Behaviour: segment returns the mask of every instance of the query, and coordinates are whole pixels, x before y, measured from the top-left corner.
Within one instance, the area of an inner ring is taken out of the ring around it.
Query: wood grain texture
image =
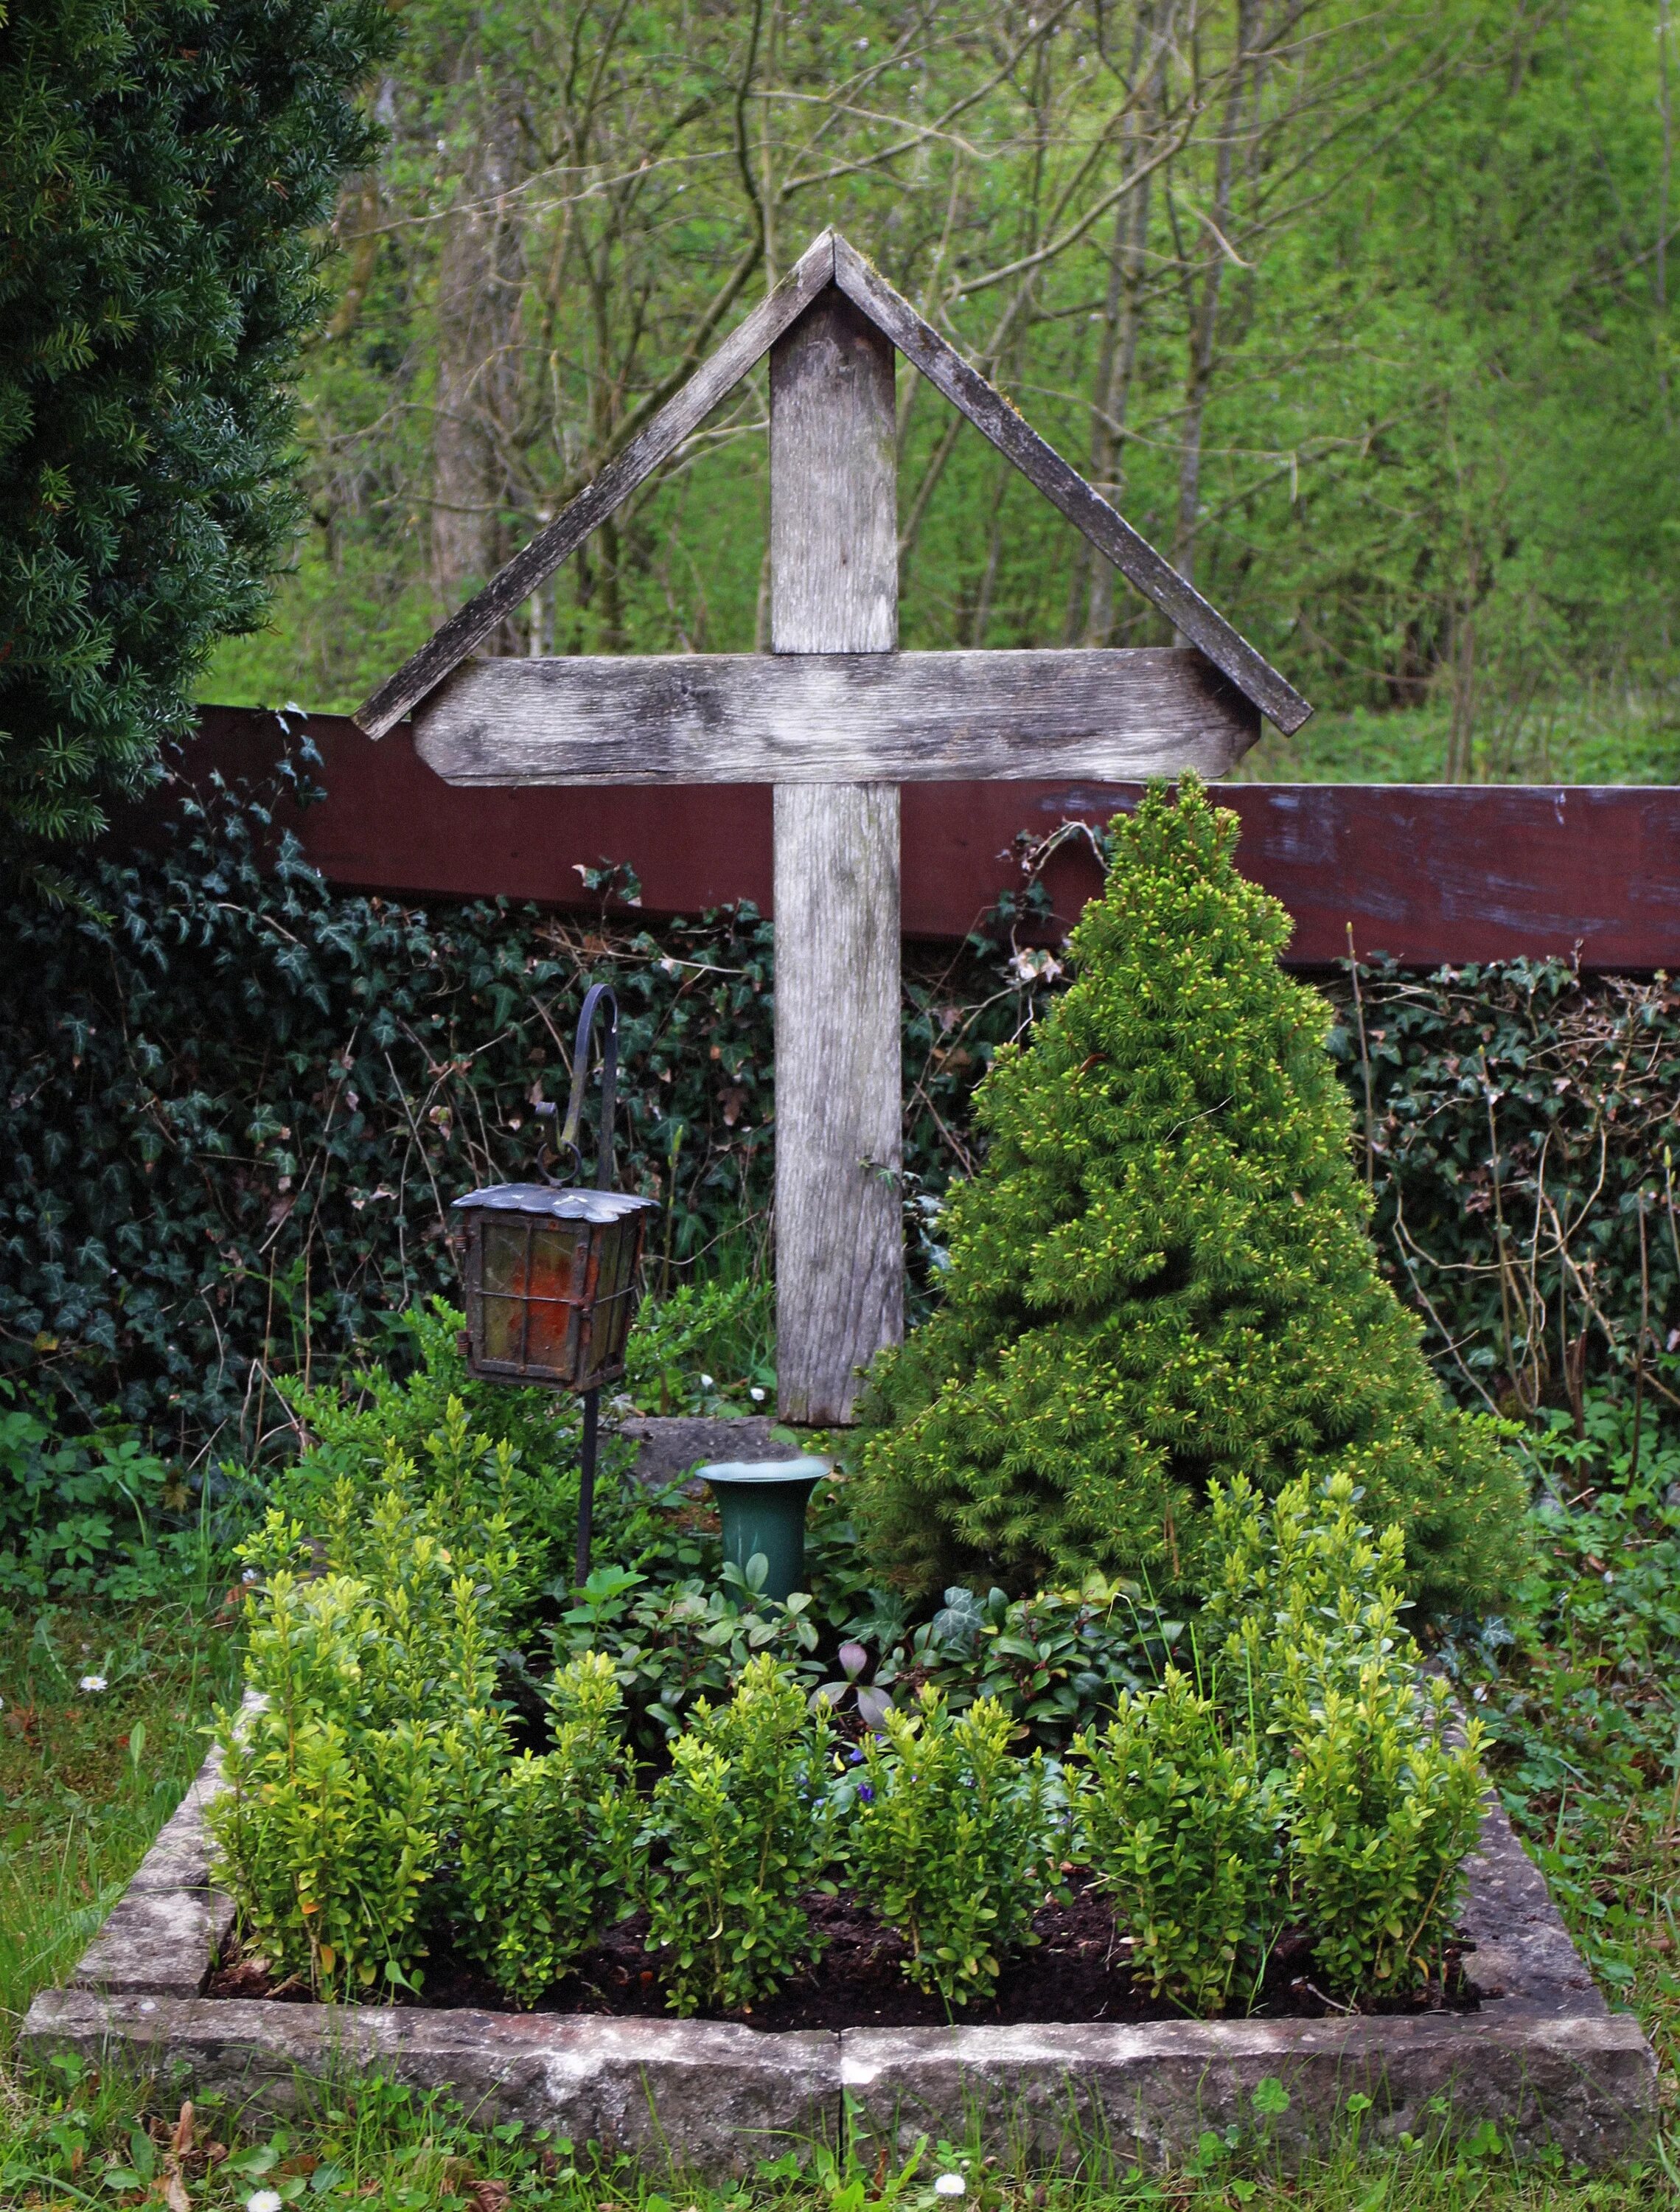
[[[897,646],[896,417],[895,351],[870,319],[832,285],[771,349],[771,643],[773,653],[888,653]]]
[[[843,238],[836,235],[834,244],[836,286],[889,336],[895,344],[1090,541],[1286,734],[1301,726],[1313,711],[1307,702],[1192,586],[1031,428],[1007,399],[959,355]]]
[[[779,1407],[783,1419],[816,1425],[851,1420],[861,1365],[903,1334],[900,997],[900,792],[892,785],[778,786],[773,804],[776,924],[775,1217]]]
[[[775,1224],[779,1413],[789,1421],[826,1425],[851,1419],[860,1366],[903,1334],[900,1021],[900,795],[892,784],[779,784],[774,795],[774,862],[777,917]],[[832,289],[778,341],[771,354],[771,593],[773,649],[779,654],[888,654],[897,635],[895,359],[890,343]]]
[[[421,757],[449,784],[611,786],[670,782],[921,781],[1081,775],[1121,781],[1193,769],[1206,778],[1225,775],[1258,735],[1258,712],[1197,649],[1133,648],[910,653],[628,656],[468,661],[415,710],[415,744]]]
[[[613,459],[545,530],[534,538],[358,709],[354,719],[370,737],[379,738],[460,663],[688,437],[833,277],[833,234],[825,230],[766,298],[716,349],[638,437]]]

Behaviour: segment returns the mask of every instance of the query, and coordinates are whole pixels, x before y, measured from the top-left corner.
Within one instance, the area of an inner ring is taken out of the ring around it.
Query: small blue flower
[[[865,1754],[861,1748],[854,1748],[850,1754],[849,1764],[855,1765],[864,1763]]]
[[[872,1788],[868,1784],[860,1784],[857,1791],[860,1801],[865,1803],[872,1802],[874,1795]]]

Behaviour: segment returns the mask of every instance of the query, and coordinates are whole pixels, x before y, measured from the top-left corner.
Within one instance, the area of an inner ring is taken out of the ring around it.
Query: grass
[[[262,2189],[302,2208],[359,2206],[365,2212],[951,2212],[951,2200],[932,2186],[940,2174],[961,2175],[968,2212],[1642,2212],[1671,2193],[1663,2179],[1598,2180],[1539,2166],[1516,2172],[1492,2136],[1448,2148],[1437,2137],[1373,2154],[1350,2141],[1310,2174],[1282,2177],[1259,2140],[1245,2154],[1210,2132],[1189,2168],[1168,2177],[1134,2172],[1100,2185],[1028,2174],[947,2143],[922,2145],[902,2162],[842,2163],[820,2144],[793,2145],[743,2183],[717,2189],[658,2186],[636,2173],[628,2160],[597,2160],[545,2130],[479,2126],[451,2100],[371,2080],[307,2093],[294,2124],[246,2136],[219,2102],[187,2108],[113,2075],[96,2077],[66,2060],[50,2087],[0,2131],[0,2203],[38,2212],[80,2212],[84,2205],[162,2203],[171,2212],[234,2212]]]
[[[210,1608],[222,1595],[220,1587],[204,1597],[131,1610],[52,1606],[29,1618],[0,1613],[0,2036],[2,2063],[31,1996],[68,1970],[111,1907],[203,1758],[209,1706],[236,1679],[235,1639]]]
[[[190,1601],[138,1608],[64,1606],[0,1622],[0,2201],[4,2212],[67,2212],[96,2203],[221,2212],[270,2189],[286,2203],[479,2212],[869,2212],[876,2206],[936,2212],[933,2176],[964,2166],[956,2147],[933,2144],[903,2170],[840,2168],[820,2146],[797,2147],[733,2191],[666,2193],[622,2161],[601,2166],[562,2141],[509,2127],[376,2080],[315,2090],[290,2128],[245,2127],[237,2112],[209,2103],[185,2116],[167,2083],[60,2063],[26,2078],[6,2056],[31,1993],[70,1965],[199,1764],[209,1709],[237,1680],[237,1640],[219,1606],[225,1586],[204,1578]],[[1442,1653],[1491,1729],[1495,1779],[1602,1980],[1639,2014],[1658,2045],[1670,2138],[1680,2108],[1680,1431],[1653,1435],[1648,1407],[1640,1449],[1627,1407],[1590,1400],[1584,1438],[1561,1422],[1532,1447],[1537,1491],[1535,1559],[1520,1616],[1448,1639]],[[1285,2179],[1271,2168],[1261,2122],[1234,2146],[1210,2132],[1187,2172],[1088,2187],[968,2162],[965,2203],[981,2212],[1598,2212],[1680,2203],[1680,2154],[1671,2141],[1655,2172],[1596,2182],[1558,2167],[1513,2168],[1496,2134],[1372,2149],[1350,2135],[1316,2172]],[[708,1300],[675,1314],[654,1366],[685,1368],[702,1347],[726,1391],[762,1359],[764,1316]]]
[[[1649,784],[1680,781],[1680,714],[1668,697],[1604,685],[1519,707],[1495,701],[1484,703],[1471,735],[1469,781],[1490,783]],[[1262,781],[1434,783],[1445,780],[1451,730],[1451,705],[1444,698],[1416,708],[1324,710],[1291,738],[1267,727],[1238,771],[1242,781]]]

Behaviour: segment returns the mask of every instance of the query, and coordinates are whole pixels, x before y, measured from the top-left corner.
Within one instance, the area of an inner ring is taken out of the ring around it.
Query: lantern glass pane
[[[484,1194],[503,1202],[470,1210],[464,1274],[471,1371],[585,1391],[622,1376],[649,1201],[570,1193],[512,1186]]]
[[[499,1363],[522,1364],[524,1318],[529,1238],[528,1223],[517,1217],[489,1218],[483,1219],[481,1233],[483,1358]]]
[[[595,1364],[603,1370],[616,1367],[622,1358],[631,1309],[630,1290],[641,1229],[640,1218],[631,1218],[615,1224],[608,1234],[602,1257],[595,1320]]]
[[[535,1223],[528,1293],[528,1334],[525,1364],[549,1376],[573,1379],[577,1372],[579,1306],[586,1267],[590,1233],[586,1225],[557,1222]]]

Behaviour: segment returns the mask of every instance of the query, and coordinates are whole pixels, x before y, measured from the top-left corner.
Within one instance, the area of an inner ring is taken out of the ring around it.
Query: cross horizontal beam
[[[418,755],[449,784],[505,786],[913,781],[1070,775],[1126,781],[1192,769],[1208,777],[1226,774],[1258,735],[1258,710],[1198,650],[1166,648],[598,657],[470,660],[436,689],[415,713]]]

